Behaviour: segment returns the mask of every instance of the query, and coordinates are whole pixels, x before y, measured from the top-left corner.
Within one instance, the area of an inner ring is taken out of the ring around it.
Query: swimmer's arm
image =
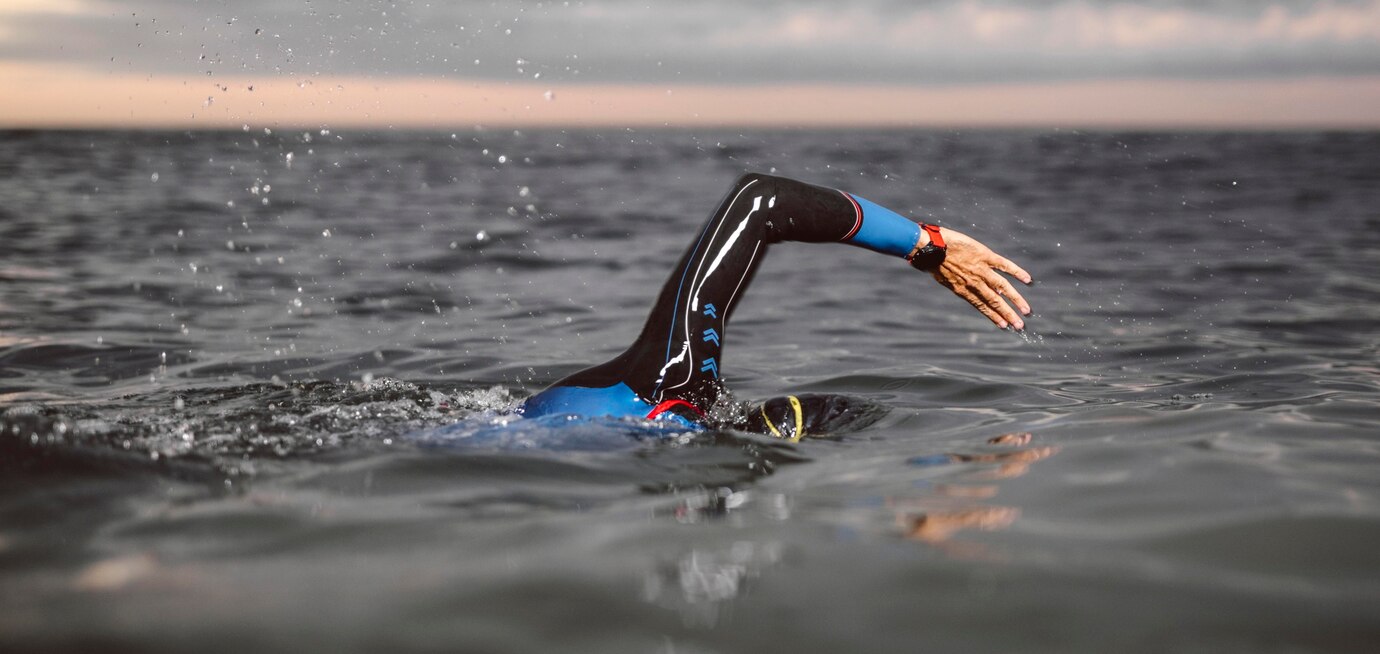
[[[790,240],[806,242],[840,242],[903,258],[929,243],[929,237],[916,222],[882,206],[852,194],[772,175],[748,174],[739,181],[739,190],[760,183],[769,188],[780,211],[793,218],[777,226],[774,240]],[[945,262],[931,272],[935,280],[965,300],[1000,328],[1024,329],[1020,314],[1029,315],[1031,308],[1013,285],[998,273],[1003,272],[1029,285],[1032,279],[1026,271],[969,236],[947,228],[940,228],[947,246]]]
[[[1023,269],[978,241],[956,230],[941,228],[941,234],[947,247],[945,259],[941,265],[930,272],[936,281],[966,301],[1000,328],[1024,329],[1022,315],[1030,315],[1031,307],[1010,282],[998,273],[1003,272],[1028,285],[1032,283],[1031,276]],[[850,194],[861,215],[860,228],[844,242],[882,253],[905,257],[929,244],[929,236],[913,221],[877,204]]]

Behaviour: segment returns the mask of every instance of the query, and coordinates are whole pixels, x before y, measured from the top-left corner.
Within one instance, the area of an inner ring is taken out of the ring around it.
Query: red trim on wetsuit
[[[645,419],[650,420],[674,407],[682,405],[688,407],[701,417],[705,416],[705,412],[687,400],[677,398],[663,401],[655,406],[647,415]]]
[[[856,216],[855,223],[849,232],[840,239],[840,241],[846,241],[854,236],[862,226],[863,220],[863,212],[861,207],[851,194],[843,191],[839,191],[849,200],[855,210]]]

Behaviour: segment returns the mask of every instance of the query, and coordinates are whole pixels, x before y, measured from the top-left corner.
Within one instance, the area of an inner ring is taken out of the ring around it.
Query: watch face
[[[928,271],[938,267],[944,261],[946,250],[932,244],[928,244],[920,249],[915,256],[911,258],[910,263],[913,267],[919,270]]]

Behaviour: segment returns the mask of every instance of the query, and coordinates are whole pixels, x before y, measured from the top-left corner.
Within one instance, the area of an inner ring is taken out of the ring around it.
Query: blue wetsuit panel
[[[621,382],[613,386],[598,388],[571,386],[553,386],[527,399],[522,408],[523,416],[531,418],[561,415],[592,417],[606,416],[617,418],[631,418],[644,419],[653,407],[638,397],[631,388]],[[674,413],[665,412],[658,415],[655,420],[669,422],[691,428],[703,427]]]
[[[890,210],[854,194],[853,199],[857,201],[863,212],[862,224],[856,233],[849,239],[848,243],[886,254],[903,257],[910,255],[919,240],[921,228],[917,223]]]

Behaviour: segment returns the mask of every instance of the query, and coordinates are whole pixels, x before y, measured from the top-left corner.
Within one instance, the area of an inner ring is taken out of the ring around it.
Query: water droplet
[[[498,163],[503,164],[507,162],[507,158],[506,155],[500,155],[498,158]]]
[[[227,250],[231,251],[235,251],[235,242],[232,240],[227,240],[226,245]]]
[[[155,183],[159,181],[160,176],[158,172],[153,172],[150,177],[151,182]]]
[[[324,237],[329,238],[333,235],[332,234],[330,229],[325,229],[322,233],[323,238]]]
[[[185,402],[183,398],[177,397],[174,401],[174,409],[180,411],[185,408]]]
[[[486,231],[481,230],[476,233],[475,237],[476,241],[481,242],[485,242],[490,238]]]
[[[528,197],[531,192],[529,187],[525,186],[520,187],[518,193],[520,197]]]

